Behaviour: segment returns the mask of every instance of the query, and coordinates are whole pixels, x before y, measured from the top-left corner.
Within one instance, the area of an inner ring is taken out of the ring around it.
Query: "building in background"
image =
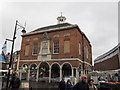
[[[16,51],[13,53],[13,60],[12,65],[12,69],[17,72],[18,70],[19,72],[19,66],[20,54],[20,50]]]
[[[97,71],[102,71],[115,70],[119,70],[120,68],[120,43],[112,49],[106,53],[98,57],[94,60],[94,70]]]
[[[20,51],[18,50],[19,51],[16,51],[13,53],[12,64],[11,68],[12,66],[11,71],[11,75],[12,73],[13,72],[17,72],[15,71],[19,72],[19,63],[20,55]],[[4,63],[2,63],[2,70],[8,70],[10,59],[10,53],[7,53],[5,57],[6,57],[6,62]]]
[[[20,68],[20,78],[23,79],[30,80],[34,80],[38,81],[39,79],[44,77],[48,78],[49,82],[54,78],[58,78],[60,81],[62,77],[73,77],[80,78],[78,77],[82,74],[88,74],[92,69],[92,48],[90,42],[86,36],[80,29],[78,26],[79,25],[75,25],[68,23],[65,22],[66,18],[62,15],[57,18],[58,24],[54,25],[52,25],[36,29],[36,30],[26,33],[25,32],[22,36],[22,41],[20,53],[19,70]]]

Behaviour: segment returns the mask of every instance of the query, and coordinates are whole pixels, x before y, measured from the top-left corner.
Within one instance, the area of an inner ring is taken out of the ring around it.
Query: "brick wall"
[[[47,32],[48,34],[49,39],[50,37],[50,51],[52,55],[52,59],[70,58],[79,58],[80,60],[84,59],[82,57],[82,53],[80,56],[79,53],[79,46],[78,44],[79,42],[82,43],[82,35],[81,31],[77,28],[71,28],[73,29],[69,29],[57,31]],[[23,36],[22,39],[21,49],[20,56],[20,60],[28,60],[37,59],[37,56],[32,56],[32,47],[34,42],[38,43],[39,44],[38,47],[38,53],[39,53],[41,45],[40,37],[41,38],[43,37],[43,33],[40,34],[33,35],[27,36]],[[84,58],[86,62],[88,62],[92,64],[92,56],[91,47],[90,43],[85,35],[83,37],[84,42],[84,46],[86,46],[87,44],[89,53],[89,58],[84,57],[86,58]],[[66,54],[64,54],[64,40],[70,40],[70,53]],[[53,54],[53,43],[55,40],[59,40],[59,54]],[[30,46],[29,56],[24,56],[25,47],[28,43]],[[54,36],[55,34],[59,34],[61,36],[58,38],[53,38],[53,34]],[[65,32],[69,32],[70,34],[70,36],[65,37],[64,34]],[[26,38],[30,38],[30,41],[26,41]],[[36,38],[37,36],[38,40],[34,40],[34,38]]]
[[[94,70],[102,71],[109,70],[114,70],[120,68],[119,65],[119,60],[118,55],[116,55],[108,59],[98,63],[95,63],[94,68]]]

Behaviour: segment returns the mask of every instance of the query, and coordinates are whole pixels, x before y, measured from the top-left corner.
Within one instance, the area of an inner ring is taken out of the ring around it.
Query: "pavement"
[[[42,82],[38,81],[40,82],[32,81],[21,81],[21,85],[19,90],[58,90],[58,83],[53,82],[53,83],[46,82]],[[5,90],[6,84],[6,82],[4,82],[3,89],[1,90]]]
[[[28,81],[22,81],[21,84],[21,89],[26,90],[28,90],[29,87],[29,90],[58,90],[58,83],[53,82],[55,83],[42,82],[31,81],[27,82]]]

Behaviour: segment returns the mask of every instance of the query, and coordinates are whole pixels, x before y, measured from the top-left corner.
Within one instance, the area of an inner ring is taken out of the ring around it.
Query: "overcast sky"
[[[63,12],[63,17],[64,15],[67,19],[66,22],[73,24],[77,24],[81,30],[85,33],[91,43],[92,46],[93,58],[94,59],[100,55],[103,54],[108,51],[114,47],[118,44],[118,3],[116,2],[60,2],[35,2],[13,2],[9,3],[4,3],[3,2],[1,11],[2,13],[2,18],[1,16],[2,21],[0,24],[2,25],[1,30],[2,30],[0,34],[2,37],[2,39],[0,41],[0,46],[1,48],[6,38],[12,39],[15,25],[15,21],[18,20],[23,26],[26,21],[26,28],[27,32],[29,32],[41,27],[57,24],[57,17],[60,16],[60,12]],[[21,44],[21,32],[20,28],[17,32],[17,38],[15,42],[15,46],[14,51],[19,50],[20,50]],[[7,52],[10,52],[11,48],[11,42],[8,42],[7,45]]]

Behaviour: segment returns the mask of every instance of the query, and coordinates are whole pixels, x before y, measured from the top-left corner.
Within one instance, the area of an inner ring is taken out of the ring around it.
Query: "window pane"
[[[36,43],[34,44],[33,45],[33,52],[32,53],[33,55],[38,53],[38,44]]]
[[[54,41],[54,53],[59,53],[59,41]]]

